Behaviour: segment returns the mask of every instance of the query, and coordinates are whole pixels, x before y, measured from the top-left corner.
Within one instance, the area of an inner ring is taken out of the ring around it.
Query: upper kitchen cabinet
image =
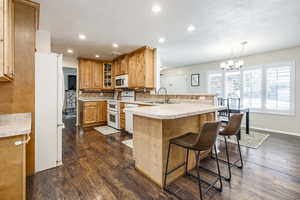
[[[104,81],[104,76],[103,63],[99,61],[82,59],[79,59],[80,87],[81,90],[99,90],[103,89]]]
[[[14,5],[13,0],[0,0],[0,25],[1,29],[0,34],[0,81],[9,81],[13,79],[14,77]]]
[[[155,63],[154,60],[155,58],[154,53],[154,49],[148,47],[144,47],[128,55],[128,87],[133,89],[138,88],[154,88],[154,72],[155,66],[154,68]]]
[[[104,85],[103,89],[106,90],[110,90],[114,89],[114,72],[115,74],[114,68],[112,63],[104,63],[103,66],[104,80],[103,85]]]
[[[128,74],[128,57],[127,55],[123,55],[119,57],[114,60],[115,76],[124,75]]]
[[[92,62],[92,71],[93,75],[92,77],[93,87],[91,88],[96,89],[102,89],[103,87],[104,78],[103,71],[103,63],[99,62]]]
[[[117,58],[117,60],[116,58],[113,62],[113,66],[115,74],[115,76],[117,76],[121,75],[121,60]]]
[[[92,78],[93,74],[93,68],[92,61],[83,59],[80,59],[79,62],[79,71],[80,85],[80,89],[91,89],[93,84]]]
[[[128,74],[128,56],[126,55],[121,59],[120,66],[120,74],[123,75]]]

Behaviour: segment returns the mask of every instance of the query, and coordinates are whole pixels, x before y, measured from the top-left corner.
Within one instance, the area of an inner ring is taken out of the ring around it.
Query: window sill
[[[291,116],[289,117],[295,116],[295,113],[292,112],[290,113],[287,112],[285,113],[270,111],[265,111],[251,110],[250,108],[250,112],[252,113],[261,114],[272,115],[287,116]]]

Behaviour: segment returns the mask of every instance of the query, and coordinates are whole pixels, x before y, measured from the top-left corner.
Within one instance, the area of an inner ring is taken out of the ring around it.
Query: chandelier
[[[247,41],[245,41],[241,43],[241,51],[239,57],[235,58],[233,54],[233,52],[231,58],[231,59],[227,61],[220,63],[220,68],[224,70],[240,70],[244,65],[244,60],[240,59],[237,58],[239,58],[243,55]]]

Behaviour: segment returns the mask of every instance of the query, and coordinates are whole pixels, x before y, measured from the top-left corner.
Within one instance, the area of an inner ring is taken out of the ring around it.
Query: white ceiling
[[[40,29],[50,31],[52,35],[52,50],[65,54],[68,47],[74,49],[74,56],[93,57],[99,53],[102,59],[112,59],[112,51],[127,52],[144,45],[160,48],[163,66],[174,67],[228,58],[233,47],[239,46],[240,42],[247,40],[246,54],[253,54],[300,45],[300,0],[181,0],[62,0],[37,0],[41,5],[41,14]],[[153,3],[159,3],[163,10],[158,14],[153,14],[151,10]],[[192,23],[197,27],[193,33],[187,32],[186,27]],[[84,33],[88,38],[84,41],[78,41],[78,33]],[[157,43],[159,38],[163,36],[166,40],[164,44]],[[120,45],[116,51],[111,45],[115,42]]]

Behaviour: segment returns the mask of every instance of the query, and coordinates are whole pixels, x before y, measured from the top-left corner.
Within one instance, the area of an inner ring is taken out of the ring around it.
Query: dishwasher
[[[125,115],[125,130],[129,133],[133,134],[133,113],[131,112],[126,112]],[[127,108],[134,108],[139,106],[136,104],[125,104],[124,106],[125,110]]]

